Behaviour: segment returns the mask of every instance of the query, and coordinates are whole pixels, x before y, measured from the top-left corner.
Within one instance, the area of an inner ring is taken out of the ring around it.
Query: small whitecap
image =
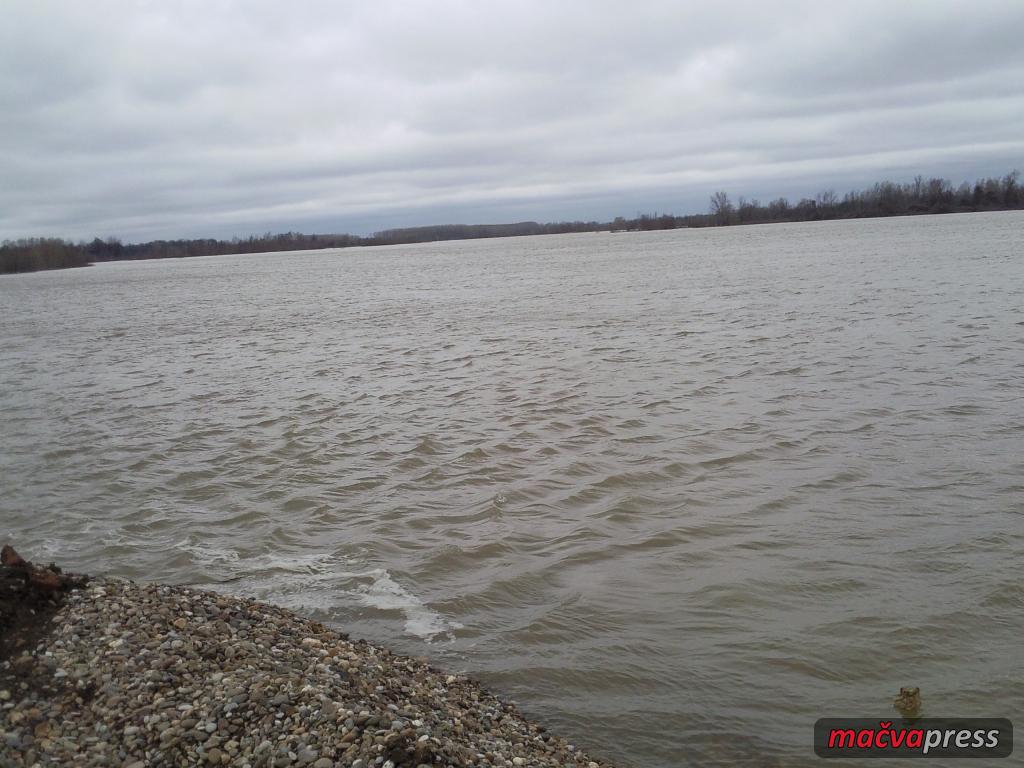
[[[394,610],[402,612],[405,617],[405,631],[409,634],[430,641],[440,637],[450,640],[454,638],[453,630],[462,629],[462,624],[448,620],[427,606],[417,597],[393,579],[386,569],[375,569],[363,575],[372,579],[370,583],[362,585],[355,591],[364,605],[381,610]]]

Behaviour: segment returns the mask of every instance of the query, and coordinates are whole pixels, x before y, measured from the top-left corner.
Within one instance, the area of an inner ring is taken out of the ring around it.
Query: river
[[[371,640],[476,676],[590,751],[632,766],[811,765],[811,725],[821,716],[889,716],[900,685],[920,685],[927,714],[1014,717],[1024,704],[1024,213],[1010,212],[633,233],[582,234],[113,264],[0,278],[0,535],[28,556],[88,572],[207,586],[288,605]]]

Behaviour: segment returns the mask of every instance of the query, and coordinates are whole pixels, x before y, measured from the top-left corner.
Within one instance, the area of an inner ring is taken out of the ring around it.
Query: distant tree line
[[[375,233],[373,237],[364,239],[363,243],[368,245],[413,243],[448,240],[504,237],[601,231],[609,228],[608,223],[576,221],[540,224],[530,221],[508,224],[484,225],[439,225],[387,230]]]
[[[824,191],[812,198],[805,198],[794,204],[782,196],[766,204],[740,197],[734,205],[727,193],[720,191],[711,196],[708,215],[701,217],[683,217],[689,226],[700,225],[699,220],[704,219],[704,225],[722,225],[792,221],[808,221],[847,218],[881,217],[907,215],[1010,210],[1024,208],[1024,195],[1019,182],[1019,171],[1014,171],[1000,178],[981,179],[972,184],[965,182],[956,188],[947,179],[917,177],[909,183],[880,182],[865,190],[848,192],[840,199],[833,189]]]
[[[84,251],[81,245],[75,245],[56,238],[30,238],[13,241],[5,241],[0,247],[0,273],[24,272],[85,266],[91,263],[91,259]]]
[[[708,213],[679,216],[665,214],[639,215],[634,219],[616,218],[611,224],[611,229],[630,231],[780,222],[793,222],[853,218],[865,218],[907,215],[1012,210],[1024,208],[1024,191],[1021,187],[1019,171],[1014,171],[1002,177],[981,179],[973,183],[965,182],[956,188],[947,179],[916,177],[911,183],[880,182],[867,189],[848,192],[841,199],[834,190],[823,190],[813,198],[804,198],[794,203],[782,196],[764,204],[759,200],[740,197],[734,203],[726,191],[717,191],[710,197]]]
[[[707,213],[679,216],[671,214],[639,214],[631,220],[621,216],[609,223],[579,221],[550,223],[525,222],[489,225],[441,225],[385,230],[368,237],[345,234],[309,235],[291,232],[225,240],[209,239],[160,240],[126,245],[116,238],[73,243],[56,238],[32,238],[0,243],[0,274],[83,266],[98,262],[131,259],[177,258],[221,254],[237,254],[428,242],[432,241],[602,231],[636,231],[762,223],[1024,209],[1024,195],[1017,170],[1002,177],[981,179],[955,187],[947,179],[917,177],[910,183],[880,182],[867,189],[848,192],[841,198],[831,189],[793,203],[783,196],[766,203],[741,197],[734,202],[724,190],[712,194]]]
[[[334,235],[307,235],[295,232],[229,239],[228,240],[204,239],[157,240],[143,243],[125,244],[116,238],[100,239],[74,244],[53,238],[35,238],[4,242],[0,247],[0,273],[32,271],[87,265],[99,262],[136,259],[155,259],[227,254],[239,254],[344,247],[368,244],[367,238],[346,234]]]
[[[445,240],[503,237],[608,230],[609,224],[597,222],[565,222],[541,224],[534,222],[522,222],[511,224],[485,225],[441,225],[385,230],[368,237],[345,234],[308,235],[292,232],[226,240],[206,239],[159,240],[127,245],[116,238],[99,239],[75,244],[55,238],[36,238],[5,241],[0,245],[0,273],[23,272],[83,266],[101,262],[121,260],[179,258],[210,255],[241,254],[396,244],[406,244]]]

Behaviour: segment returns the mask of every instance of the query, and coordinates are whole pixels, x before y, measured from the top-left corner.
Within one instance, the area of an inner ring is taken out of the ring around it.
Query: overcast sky
[[[810,196],[828,187],[840,192],[880,178],[906,180],[918,173],[962,180],[1024,167],[1024,4],[1021,0],[802,2],[667,2],[581,0],[298,2],[134,2],[7,0],[0,11],[0,238],[40,235],[122,237],[228,236],[280,230],[365,233],[387,227],[433,223],[614,218],[617,214],[706,211],[709,193],[723,188],[736,197]]]

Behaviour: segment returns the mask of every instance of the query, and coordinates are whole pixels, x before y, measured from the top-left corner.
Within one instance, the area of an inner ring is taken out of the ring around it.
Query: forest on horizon
[[[438,225],[384,230],[367,237],[347,234],[267,233],[246,238],[158,240],[125,244],[115,237],[75,243],[58,238],[39,237],[4,241],[0,246],[0,274],[86,266],[98,262],[135,259],[150,259],[418,243],[434,241],[602,231],[643,231],[699,227],[968,212],[1024,209],[1024,196],[1016,169],[1002,177],[987,178],[955,187],[948,179],[916,177],[909,183],[879,182],[866,189],[848,192],[841,198],[831,189],[793,203],[783,196],[767,202],[739,197],[734,201],[725,190],[712,194],[707,213],[678,216],[671,214],[639,214],[632,218],[618,217],[611,222],[583,221],[548,223],[526,222],[478,225]]]

